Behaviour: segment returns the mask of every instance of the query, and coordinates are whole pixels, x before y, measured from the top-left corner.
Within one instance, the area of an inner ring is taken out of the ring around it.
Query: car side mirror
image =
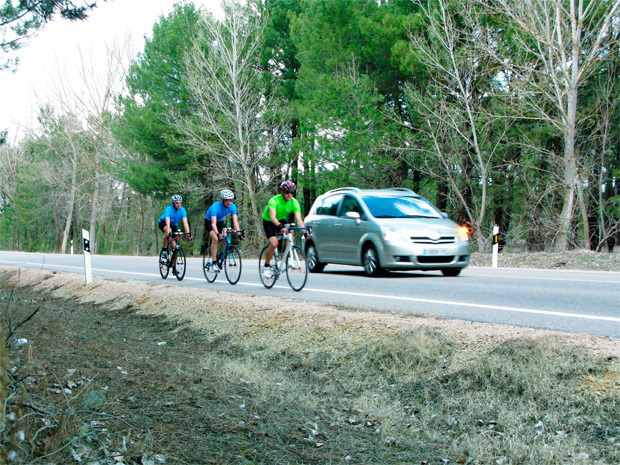
[[[440,212],[442,217],[447,219],[448,218],[449,218],[448,214],[445,212]]]
[[[361,218],[359,213],[354,211],[349,211],[345,213],[345,217],[348,218],[355,219],[358,225],[361,221]]]

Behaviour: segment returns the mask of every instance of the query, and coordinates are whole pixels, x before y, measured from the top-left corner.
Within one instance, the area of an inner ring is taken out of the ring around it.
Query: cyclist
[[[278,244],[278,236],[282,231],[286,232],[286,218],[290,213],[294,213],[296,225],[300,227],[305,227],[301,215],[301,208],[297,199],[292,196],[296,190],[296,184],[290,181],[285,181],[280,184],[280,194],[275,196],[270,199],[265,209],[262,217],[264,230],[269,242],[269,248],[265,256],[265,276],[269,278],[273,275],[273,270],[269,268],[271,259]],[[306,238],[311,237],[307,231],[305,234]]]
[[[240,229],[238,221],[237,208],[233,201],[235,197],[233,192],[229,189],[225,189],[220,192],[220,200],[210,206],[205,215],[205,222],[204,220],[205,230],[208,232],[211,239],[211,254],[213,266],[212,270],[216,272],[220,271],[217,262],[217,254],[218,242],[226,236],[221,233],[225,226],[225,219],[229,214],[232,217],[233,229],[239,231]],[[242,236],[239,237],[243,240]]]
[[[184,229],[187,234],[190,241],[191,241],[193,236],[189,235],[190,231],[187,219],[187,211],[182,205],[182,195],[173,195],[171,198],[171,205],[167,206],[162,215],[158,221],[158,227],[164,234],[162,252],[162,258],[166,258],[166,251],[169,239],[169,232],[180,230],[178,226],[179,222],[182,221]]]

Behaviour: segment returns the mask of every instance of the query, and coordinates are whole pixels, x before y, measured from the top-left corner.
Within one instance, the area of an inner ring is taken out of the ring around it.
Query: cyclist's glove
[[[278,232],[279,232],[286,227],[284,223],[280,223],[277,227]]]

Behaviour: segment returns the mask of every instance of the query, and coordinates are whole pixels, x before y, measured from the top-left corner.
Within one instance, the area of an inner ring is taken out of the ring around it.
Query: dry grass
[[[167,463],[282,464],[352,463],[375,464],[620,464],[620,393],[619,340],[383,313],[192,289],[184,290],[184,301],[178,301],[178,287],[96,278],[94,284],[85,287],[79,277],[58,273],[40,272],[0,268],[0,291],[17,290],[11,310],[25,314],[43,301],[46,306],[18,336],[30,339],[29,348],[11,349],[12,385],[49,414],[53,427],[32,438],[45,415],[30,410],[20,452],[26,461],[54,452],[55,463],[68,463],[76,453],[101,463],[157,463],[158,457]],[[66,386],[69,379],[83,381],[71,394],[57,394],[55,384]],[[68,368],[78,369],[73,376],[66,375]]]

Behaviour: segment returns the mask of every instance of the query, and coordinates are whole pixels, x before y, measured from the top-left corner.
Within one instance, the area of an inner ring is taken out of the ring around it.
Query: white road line
[[[302,292],[311,292],[327,294],[335,294],[352,296],[357,297],[366,297],[393,300],[401,301],[418,302],[460,307],[489,309],[510,312],[553,316],[558,317],[574,318],[592,320],[614,322],[620,322],[620,318],[603,316],[574,313],[542,310],[482,304],[460,302],[397,296],[329,290],[309,288],[305,287]],[[126,272],[117,270],[97,269],[93,268],[94,271],[106,272],[133,275],[156,277],[160,275],[150,273]],[[83,270],[83,267],[59,265],[48,265],[37,263],[25,263],[31,265],[36,265],[42,267],[57,267]],[[239,282],[238,285],[261,287],[262,284]],[[204,281],[201,279],[188,277],[187,280],[198,281]],[[284,289],[288,289],[288,286],[274,286],[277,288]],[[222,285],[228,282],[221,281]],[[19,262],[9,262],[12,263],[21,263]]]
[[[536,277],[515,276],[509,275],[498,275],[478,274],[471,277],[478,277],[493,278],[505,280],[514,279],[530,280],[543,281],[555,281],[572,282],[595,283],[616,284],[620,284],[620,280],[602,280],[594,279],[590,280],[582,279],[560,278]]]

